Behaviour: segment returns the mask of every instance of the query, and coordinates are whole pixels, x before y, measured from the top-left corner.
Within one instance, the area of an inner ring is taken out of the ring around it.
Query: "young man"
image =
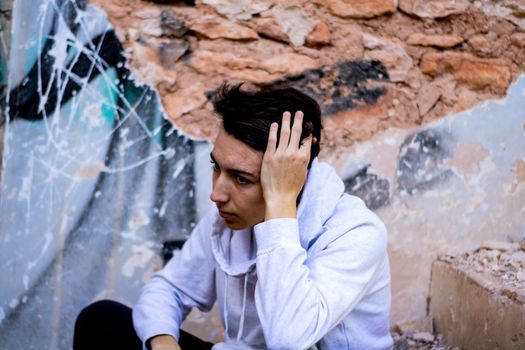
[[[145,285],[133,312],[134,327],[145,347],[156,350],[184,348],[189,335],[178,330],[183,320],[193,306],[207,312],[217,300],[225,329],[225,343],[213,345],[213,349],[390,349],[393,343],[389,333],[390,275],[386,250],[387,236],[384,225],[358,198],[345,194],[342,182],[331,167],[317,161],[322,126],[319,106],[313,99],[292,88],[263,91],[244,91],[239,86],[223,86],[214,105],[223,122],[211,155],[213,170],[213,188],[210,198],[216,205],[198,224],[180,252]],[[212,344],[200,344],[209,348]]]

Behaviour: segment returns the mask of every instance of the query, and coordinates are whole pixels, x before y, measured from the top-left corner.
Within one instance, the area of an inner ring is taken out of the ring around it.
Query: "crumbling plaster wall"
[[[355,145],[346,155],[346,160],[341,163],[340,173],[344,179],[352,179],[353,187],[363,198],[377,206],[376,211],[384,221],[389,230],[389,253],[391,261],[393,299],[392,316],[394,321],[424,317],[427,312],[432,263],[439,255],[448,254],[454,255],[477,249],[485,241],[519,241],[525,238],[525,113],[525,74],[510,86],[507,97],[496,101],[486,102],[467,111],[435,121],[423,127],[411,129],[391,129],[377,135],[369,141]]]
[[[75,316],[87,302],[107,296],[132,304],[142,283],[160,264],[158,253],[164,241],[184,237],[193,225],[194,203],[201,212],[209,181],[202,161],[208,146],[190,139],[212,140],[217,128],[209,100],[223,80],[246,81],[247,85],[278,85],[292,83],[320,101],[326,118],[322,157],[337,167],[351,193],[361,196],[388,224],[394,295],[393,320],[423,316],[426,312],[431,261],[441,252],[452,253],[474,248],[482,239],[503,239],[524,234],[525,164],[523,93],[525,82],[518,78],[525,65],[525,9],[521,1],[435,1],[413,0],[387,1],[250,1],[244,0],[168,1],[110,0],[102,1],[42,0],[34,2],[14,1],[11,61],[2,60],[3,77],[9,76],[10,111],[1,125],[6,131],[0,203],[0,286],[0,343],[10,349],[68,348]],[[149,88],[136,82],[148,83],[160,93],[160,98]]]
[[[525,105],[520,83],[509,106],[498,109],[492,105],[473,108],[483,102],[505,98],[510,85],[525,69],[525,4],[517,0],[494,1],[438,0],[361,1],[351,0],[284,1],[274,0],[247,1],[217,0],[184,1],[94,0],[107,14],[124,46],[130,67],[140,79],[156,87],[170,120],[184,133],[196,139],[213,140],[217,125],[209,98],[223,81],[245,81],[248,86],[275,86],[290,83],[315,97],[321,104],[326,119],[321,158],[335,165],[345,180],[348,192],[359,195],[382,216],[390,230],[394,301],[393,320],[422,317],[426,314],[431,261],[440,253],[455,253],[473,248],[485,239],[505,239],[525,234],[520,218],[525,210],[520,177],[523,172],[523,117],[518,106]],[[514,131],[511,143],[506,133]]]
[[[378,132],[393,127],[410,127],[427,123],[437,118],[467,109],[484,100],[503,96],[508,86],[525,67],[525,5],[519,1],[427,1],[423,0],[355,1],[350,0],[314,1],[295,0],[291,1],[268,0],[252,1],[215,0],[196,1],[194,7],[183,1],[95,0],[90,1],[105,10],[126,50],[130,65],[139,78],[157,87],[170,120],[187,134],[196,138],[212,139],[216,129],[207,92],[214,91],[223,80],[241,80],[254,85],[269,85],[292,81],[319,100],[327,117],[324,145],[326,158],[343,152],[354,143],[366,140]],[[380,62],[371,67],[356,62]]]

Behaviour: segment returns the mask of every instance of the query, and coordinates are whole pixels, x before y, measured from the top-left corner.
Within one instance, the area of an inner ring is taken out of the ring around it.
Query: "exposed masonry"
[[[273,86],[294,85],[320,102],[325,120],[321,158],[334,162],[356,143],[365,141],[388,128],[409,128],[426,124],[444,116],[465,110],[485,100],[504,96],[509,85],[525,67],[525,21],[520,14],[525,12],[525,5],[517,1],[441,1],[413,0],[363,2],[350,0],[318,1],[251,1],[205,0],[193,2],[171,1],[92,1],[105,10],[125,48],[134,77],[157,87],[169,119],[185,133],[194,138],[212,140],[217,129],[216,119],[213,115],[210,99],[222,81],[245,81],[247,86]],[[345,179],[347,191],[364,199],[369,206],[378,208],[388,203],[390,190],[412,194],[450,176],[451,170],[444,163],[451,155],[453,142],[444,130],[428,130],[409,137],[399,151],[398,176],[395,184],[364,168]]]
[[[223,80],[245,81],[250,85],[274,85],[293,83],[312,95],[320,102],[327,117],[324,148],[329,157],[340,155],[353,144],[369,139],[380,131],[393,127],[405,128],[425,124],[437,118],[467,109],[485,100],[503,96],[508,86],[525,67],[525,21],[520,14],[525,13],[525,4],[515,0],[501,2],[489,0],[475,1],[429,0],[369,1],[338,0],[326,1],[292,1],[264,0],[258,1],[204,0],[192,2],[174,1],[140,1],[94,0],[93,3],[105,10],[125,48],[131,68],[137,78],[156,87],[161,95],[164,107],[172,122],[185,133],[196,138],[213,139],[216,129],[210,103],[203,95],[216,89]],[[382,72],[376,77],[371,77],[377,67]]]

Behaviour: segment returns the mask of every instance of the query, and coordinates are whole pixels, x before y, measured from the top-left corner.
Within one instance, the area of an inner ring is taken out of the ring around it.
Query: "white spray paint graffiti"
[[[155,259],[163,240],[187,237],[193,224],[194,205],[190,187],[193,182],[193,143],[177,133],[165,118],[157,95],[147,87],[135,85],[126,69],[121,47],[104,14],[83,1],[63,0],[42,0],[38,3],[16,2],[13,11],[13,32],[8,69],[9,76],[8,117],[5,123],[5,141],[0,208],[0,342],[5,349],[64,349],[70,347],[74,319],[83,306],[99,297],[110,297],[129,303],[133,302],[143,282],[143,276]]]

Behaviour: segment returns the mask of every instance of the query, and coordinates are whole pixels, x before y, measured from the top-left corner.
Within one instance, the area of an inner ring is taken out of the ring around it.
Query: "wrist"
[[[265,212],[265,221],[277,218],[297,218],[296,205],[296,199],[286,199],[282,198],[284,199],[266,201]]]
[[[173,336],[165,334],[155,336],[151,338],[148,342],[152,350],[180,350],[180,348],[176,340]]]

